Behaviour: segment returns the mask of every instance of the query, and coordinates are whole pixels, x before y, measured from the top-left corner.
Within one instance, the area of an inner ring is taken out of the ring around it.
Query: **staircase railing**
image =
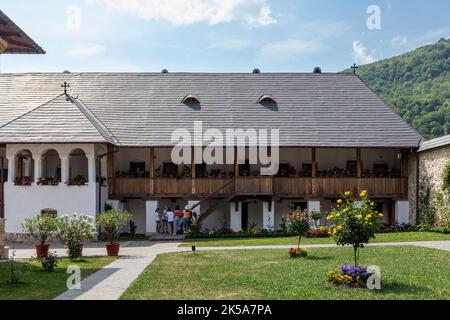
[[[215,191],[204,198],[190,208],[191,211],[199,206],[206,201],[210,200],[212,198],[217,194],[219,193],[224,189],[236,181],[236,178],[234,177],[228,181]]]

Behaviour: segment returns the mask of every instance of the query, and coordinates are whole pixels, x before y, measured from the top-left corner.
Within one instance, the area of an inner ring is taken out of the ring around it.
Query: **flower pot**
[[[47,256],[48,254],[49,249],[49,245],[36,245],[35,247],[36,251],[36,254],[38,257],[43,256]]]
[[[107,244],[106,247],[108,256],[117,256],[119,255],[120,245],[121,244]]]

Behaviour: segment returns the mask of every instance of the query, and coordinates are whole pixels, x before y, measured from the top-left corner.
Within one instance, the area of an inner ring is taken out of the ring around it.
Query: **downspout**
[[[119,150],[120,149],[116,147],[112,152],[108,152],[97,156],[97,158],[99,161],[99,166],[98,164],[99,170],[99,174],[98,193],[98,213],[102,212],[101,205],[102,201],[101,196],[101,189],[102,185],[101,181],[102,179],[101,168],[101,161],[105,156],[109,156],[111,154],[117,153]]]

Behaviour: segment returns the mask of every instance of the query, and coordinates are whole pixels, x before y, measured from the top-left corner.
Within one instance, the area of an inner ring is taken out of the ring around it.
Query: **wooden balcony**
[[[408,191],[408,178],[306,178],[294,177],[290,178],[272,177],[237,177],[235,181],[218,192],[216,197],[225,197],[231,195],[269,195],[279,198],[312,197],[329,197],[333,198],[342,196],[344,191],[350,191],[357,195],[359,190],[368,190],[370,197],[376,198],[383,197],[396,198],[407,197]],[[230,179],[211,178],[205,179],[183,179],[159,178],[152,179],[140,178],[117,178],[109,180],[111,198],[144,197],[204,197],[215,192],[225,185]]]

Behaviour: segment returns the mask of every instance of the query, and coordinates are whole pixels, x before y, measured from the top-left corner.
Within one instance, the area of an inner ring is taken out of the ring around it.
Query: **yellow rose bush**
[[[368,192],[364,190],[359,193],[359,199],[354,201],[350,191],[345,192],[343,198],[338,200],[336,206],[327,217],[327,220],[331,222],[331,227],[328,234],[333,235],[337,244],[342,246],[349,245],[353,246],[354,250],[354,257],[355,267],[358,267],[359,249],[369,242],[371,238],[375,238],[375,234],[379,229],[382,223],[383,214],[376,211],[375,203],[368,198]]]

